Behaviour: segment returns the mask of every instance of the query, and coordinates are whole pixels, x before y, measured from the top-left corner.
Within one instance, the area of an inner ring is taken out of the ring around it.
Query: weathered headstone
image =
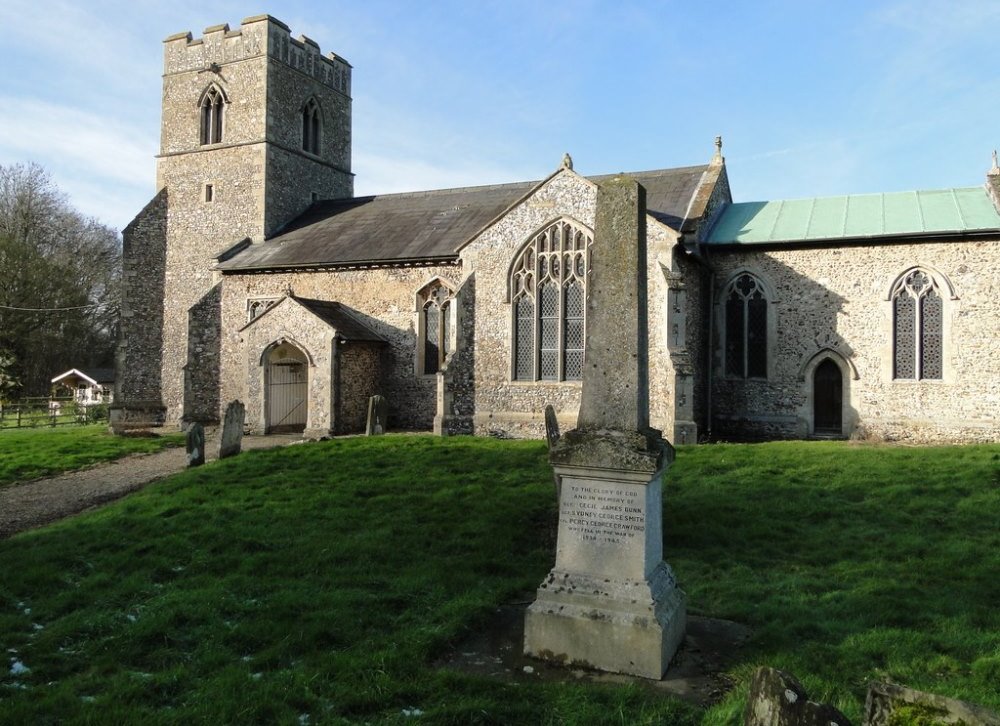
[[[188,467],[199,466],[205,464],[205,434],[203,425],[195,421],[188,429],[186,436],[186,441],[187,463]]]
[[[221,437],[219,459],[239,454],[241,450],[245,419],[245,405],[238,400],[234,400],[226,407]]]
[[[366,429],[366,435],[370,436],[384,434],[387,428],[388,406],[387,401],[382,395],[376,395],[369,398]]]
[[[773,668],[761,667],[755,672],[751,682],[749,695],[743,718],[743,726],[851,726],[850,721],[837,709],[829,705],[809,701],[807,693],[799,681],[790,674]]]
[[[553,406],[550,404],[544,408],[544,415],[546,438],[549,451],[551,451],[557,443],[560,437],[560,430],[558,420]]]
[[[577,428],[562,434],[549,453],[560,486],[556,562],[526,613],[524,652],[534,657],[657,679],[661,678],[684,636],[686,624],[685,594],[678,587],[672,570],[662,559],[662,474],[673,458],[673,448],[649,425],[645,207],[645,190],[634,180],[620,177],[599,186],[592,273],[588,293],[588,320],[581,406]]]
[[[544,413],[546,437],[549,452],[551,452],[558,442],[560,435],[560,431],[557,417],[553,406],[550,404],[545,406]],[[559,498],[561,490],[559,476],[554,470],[553,474],[555,486],[556,497]]]
[[[878,683],[870,685],[865,706],[865,726],[887,726],[894,723],[910,722],[907,717],[915,723],[963,724],[967,726],[1000,726],[1000,715],[978,705],[889,683]]]

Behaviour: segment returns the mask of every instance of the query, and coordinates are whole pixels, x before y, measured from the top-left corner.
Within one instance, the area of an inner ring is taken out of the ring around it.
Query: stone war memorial
[[[559,493],[559,523],[555,566],[541,584],[525,618],[524,654],[552,661],[656,679],[662,678],[686,631],[685,596],[662,557],[662,475],[673,459],[673,449],[649,423],[648,334],[646,315],[647,275],[645,190],[637,181],[622,176],[603,183],[598,189],[593,274],[587,300],[588,311],[598,308],[607,314],[588,318],[582,398],[577,427],[556,439],[549,450]]]

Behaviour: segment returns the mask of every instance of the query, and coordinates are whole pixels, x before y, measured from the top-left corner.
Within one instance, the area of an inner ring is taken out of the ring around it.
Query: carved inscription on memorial
[[[645,530],[645,513],[639,492],[621,488],[598,487],[568,482],[568,491],[564,492],[561,510],[561,520],[567,531],[573,533],[583,541],[614,545],[624,545],[643,534]]]

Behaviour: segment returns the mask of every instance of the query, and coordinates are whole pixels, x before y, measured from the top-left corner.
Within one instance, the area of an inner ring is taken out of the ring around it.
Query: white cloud
[[[126,224],[145,202],[142,198],[150,195],[154,182],[153,156],[156,151],[155,137],[150,136],[147,129],[136,127],[101,115],[35,99],[0,96],[0,109],[6,109],[0,116],[0,163],[37,162],[48,170],[79,211],[118,228]]]

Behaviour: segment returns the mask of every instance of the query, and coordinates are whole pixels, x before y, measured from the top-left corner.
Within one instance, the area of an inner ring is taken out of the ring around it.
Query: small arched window
[[[213,85],[203,94],[200,106],[200,144],[205,145],[219,143],[223,140],[224,120],[224,111],[226,100],[220,88]]]
[[[319,155],[320,151],[321,123],[321,115],[319,106],[315,98],[310,98],[303,107],[302,114],[302,149],[311,154]]]
[[[943,328],[944,308],[943,297],[933,276],[925,270],[915,268],[898,279],[890,296],[893,304],[893,379],[932,380],[943,378]]]
[[[450,320],[452,311],[453,295],[452,290],[438,280],[423,289],[418,295],[421,334],[418,367],[419,372],[426,375],[435,374],[440,370],[451,350],[451,329]]]
[[[514,380],[538,380],[557,381],[578,380],[582,378],[585,335],[585,304],[591,234],[566,220],[553,223],[534,236],[522,250],[512,266],[510,284],[513,321],[512,371]]]
[[[735,277],[724,291],[723,298],[725,306],[724,332],[725,338],[725,372],[727,376],[742,378],[767,378],[767,355],[768,305],[763,286],[757,278],[747,272]]]

